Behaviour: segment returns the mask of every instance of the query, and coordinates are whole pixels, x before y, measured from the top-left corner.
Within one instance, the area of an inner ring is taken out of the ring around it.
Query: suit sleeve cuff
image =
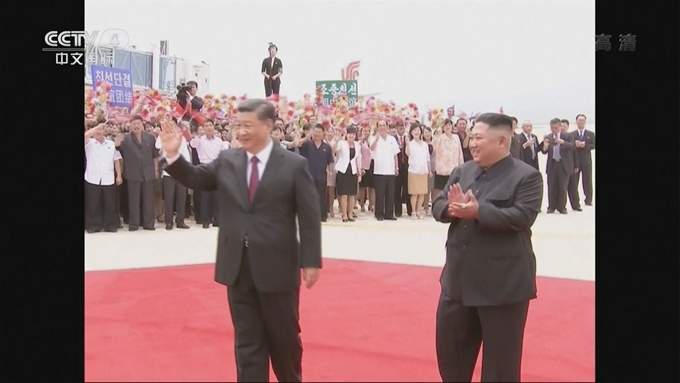
[[[168,166],[170,165],[179,159],[180,155],[178,152],[175,156],[171,157],[165,157],[166,162]]]

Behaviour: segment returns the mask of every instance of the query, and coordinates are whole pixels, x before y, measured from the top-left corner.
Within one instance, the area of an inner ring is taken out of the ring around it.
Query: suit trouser
[[[394,207],[395,215],[398,217],[402,215],[403,204],[405,203],[407,208],[407,214],[410,216],[412,212],[412,208],[408,191],[408,165],[400,165],[399,170],[399,174],[395,178],[395,203]]]
[[[301,382],[302,341],[300,337],[299,314],[299,286],[290,291],[276,292],[262,292],[257,289],[253,281],[247,249],[244,248],[240,271],[235,283],[227,288],[230,312],[235,334],[235,352],[238,382],[269,382],[269,360],[278,382]]]
[[[151,228],[155,227],[154,187],[153,184],[153,180],[141,181],[136,181],[126,180],[128,187],[129,226],[133,228],[139,227],[141,218],[143,221],[143,228]]]
[[[395,175],[380,175],[374,174],[375,202],[375,217],[379,219],[394,217],[395,193]]]
[[[580,199],[578,189],[579,179],[580,173],[575,172],[571,174],[570,173],[569,177],[567,189],[568,198],[571,205],[572,209],[576,209],[580,208]]]
[[[273,81],[269,79],[265,79],[264,83],[265,87],[265,93],[267,98],[273,94],[279,95],[281,80],[279,79]]]
[[[98,231],[102,229],[112,230],[116,230],[119,222],[117,216],[116,185],[97,185],[85,182],[85,199],[86,203],[85,216],[85,226],[87,230],[91,230]]]
[[[439,371],[444,382],[470,382],[482,343],[483,343],[482,368],[481,382],[519,382],[521,377],[521,364],[524,332],[529,303],[528,301],[508,305],[496,306],[467,307],[441,294],[436,316],[436,348]]]
[[[321,220],[327,220],[328,215],[327,196],[327,179],[320,180],[314,180],[314,181],[319,198],[320,202]]]
[[[566,209],[567,195],[567,191],[569,176],[560,162],[552,160],[554,161],[547,176],[548,196],[548,210],[556,210],[561,211]]]
[[[207,192],[209,191],[198,191],[194,190],[194,196],[197,192],[200,193],[200,202],[201,206],[200,210],[201,214],[201,221],[196,221],[199,223],[206,224],[215,223],[219,224],[218,220],[219,214],[219,208],[217,196],[217,192],[215,191]]]
[[[582,186],[585,197],[585,203],[588,204],[592,203],[593,199],[592,170],[592,162],[591,164],[583,165],[579,170],[579,174],[582,178]]]
[[[184,223],[187,192],[187,188],[183,185],[171,177],[165,175],[162,180],[164,199],[165,223],[168,224],[172,224],[173,220],[173,212],[176,211],[176,217],[175,219],[178,225]],[[174,203],[175,209],[172,207]]]

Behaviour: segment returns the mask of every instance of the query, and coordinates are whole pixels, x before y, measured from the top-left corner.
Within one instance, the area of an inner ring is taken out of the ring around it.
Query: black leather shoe
[[[154,231],[155,229],[155,227],[143,227],[144,230],[150,231]]]
[[[179,223],[175,226],[177,226],[177,228],[182,229],[189,229],[190,227],[184,223]]]
[[[567,210],[565,209],[563,210],[559,210],[559,213],[562,214],[568,214]]]
[[[210,228],[210,224],[204,223],[203,225],[202,223],[202,228],[205,229],[206,229]]]
[[[396,217],[385,217],[385,220],[394,221],[398,220],[397,219]]]
[[[581,207],[576,207],[578,208],[574,208],[573,210],[578,212],[582,212],[583,211]]]
[[[173,224],[166,224],[165,227],[166,230],[172,230],[173,228]]]
[[[137,231],[138,229],[138,227],[133,226],[129,226],[129,231]]]

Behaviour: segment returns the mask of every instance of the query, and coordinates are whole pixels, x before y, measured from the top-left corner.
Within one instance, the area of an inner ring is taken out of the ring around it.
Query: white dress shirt
[[[115,175],[114,162],[120,160],[122,157],[119,151],[115,149],[115,143],[108,139],[104,139],[104,141],[100,142],[93,138],[91,138],[85,146],[85,152],[87,163],[84,178],[86,182],[94,185],[109,186],[114,184],[115,180]]]
[[[374,151],[372,151],[372,156],[374,160],[374,175],[395,175],[395,169],[396,165],[395,161],[395,157],[400,151],[399,145],[394,137],[388,134],[386,139],[384,139],[378,135],[370,138],[369,143],[370,147],[377,139],[378,142]]]
[[[211,162],[217,158],[219,154],[223,149],[223,141],[215,136],[210,139],[208,139],[206,135],[198,137],[193,138],[190,142],[190,146],[196,149],[197,151],[199,162],[202,164],[206,164]]]
[[[258,160],[258,175],[260,180],[261,180],[272,151],[273,149],[273,141],[270,139],[268,143],[259,153],[253,154],[249,152],[246,152],[247,156],[247,165],[246,184],[249,184],[252,169],[251,168],[252,166],[250,160],[255,156]]]
[[[428,144],[423,141],[416,141],[414,140],[407,143],[409,149],[408,168],[408,172],[414,174],[422,175],[423,174],[429,174],[429,168],[428,164],[430,161],[430,156]]]
[[[183,136],[180,136],[181,142],[179,150],[179,154],[187,161],[191,163],[192,159],[188,144]],[[162,157],[166,157],[162,148],[162,142],[160,137],[157,137],[155,144],[155,148],[160,150],[160,154]],[[166,171],[163,171],[162,174],[163,177],[171,177]]]
[[[336,146],[337,159],[335,165],[335,170],[339,172],[344,174],[346,171],[349,164],[351,167],[352,175],[356,175],[361,167],[360,166],[362,157],[361,156],[361,148],[359,143],[355,141],[355,154],[353,158],[349,159],[350,150],[349,143],[345,140],[339,140]]]
[[[272,151],[273,147],[273,141],[270,139],[268,143],[263,150],[256,154],[253,154],[249,152],[246,152],[247,156],[247,162],[246,183],[248,184],[250,179],[251,171],[251,166],[250,162],[253,156],[256,156],[258,159],[258,171],[259,179],[261,180],[263,174]],[[169,166],[179,158],[180,154],[174,156],[169,158],[166,157],[166,162]]]

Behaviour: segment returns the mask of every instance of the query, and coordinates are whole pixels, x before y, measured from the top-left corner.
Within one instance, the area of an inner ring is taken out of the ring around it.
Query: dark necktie
[[[259,175],[258,162],[260,161],[255,156],[251,158],[251,172],[249,182],[249,200],[251,203],[254,199],[259,183]]]
[[[580,140],[583,140],[583,133],[584,133],[583,131],[579,131]]]

